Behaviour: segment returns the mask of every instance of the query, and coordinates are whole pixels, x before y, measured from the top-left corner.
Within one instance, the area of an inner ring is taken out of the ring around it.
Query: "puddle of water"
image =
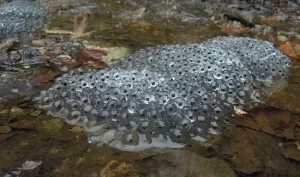
[[[138,21],[119,19],[113,19],[107,18],[100,16],[92,16],[88,18],[87,26],[85,29],[85,33],[92,32],[90,36],[82,38],[89,40],[92,44],[93,43],[104,46],[116,46],[129,47],[134,50],[152,46],[167,44],[179,44],[198,43],[206,39],[215,37],[221,35],[220,29],[217,25],[212,23],[205,25],[201,25],[185,24],[178,26],[178,22],[158,23],[153,23],[142,20]],[[60,16],[51,24],[51,28],[55,28],[72,31],[73,27],[72,16]]]
[[[0,107],[0,119],[8,122],[19,123],[12,131],[6,134],[0,134],[1,150],[0,172],[8,172],[19,166],[27,160],[43,161],[40,167],[30,172],[26,172],[21,176],[59,176],[63,175],[72,176],[137,176],[148,174],[145,176],[163,176],[172,172],[175,166],[180,166],[179,174],[184,175],[197,174],[201,173],[205,175],[210,174],[196,170],[201,164],[196,163],[199,159],[190,156],[201,155],[225,159],[237,173],[256,173],[269,170],[262,167],[271,168],[270,173],[279,168],[280,174],[298,175],[297,169],[300,165],[294,164],[281,156],[277,145],[280,141],[271,136],[256,130],[229,126],[225,132],[212,143],[200,144],[196,142],[189,143],[184,149],[196,154],[190,154],[182,150],[177,154],[172,151],[165,155],[161,156],[155,151],[135,153],[123,152],[110,148],[103,144],[87,144],[85,133],[79,127],[75,128],[62,122],[57,124],[50,121],[54,118],[43,113],[37,117],[29,114],[36,110],[30,102],[24,109],[28,114],[16,117],[4,112],[17,102],[12,101]],[[183,44],[200,42],[206,39],[221,35],[220,29],[216,24],[200,25],[179,25],[174,22],[167,25],[161,24],[155,24],[143,21],[137,21],[117,19],[111,19],[95,16],[91,16],[88,20],[88,25],[84,32],[92,32],[92,36],[82,37],[93,43],[104,47],[115,46],[124,46],[135,50],[146,47],[164,44]],[[267,104],[278,108],[300,113],[299,101],[297,97],[300,93],[300,64],[295,62],[292,67],[287,86],[281,91],[275,93],[265,100]],[[60,16],[52,23],[51,28],[55,28],[74,31],[73,16]],[[222,169],[230,176],[235,176],[226,162],[222,161]],[[190,166],[185,166],[178,161],[182,155]],[[211,170],[211,166],[207,167],[202,169]],[[27,122],[18,122],[26,119]],[[178,162],[174,163],[174,159]]]
[[[298,61],[294,61],[290,70],[290,72],[288,82],[286,87],[280,91],[275,93],[268,98],[267,97],[266,103],[269,105],[294,112],[299,113],[300,113],[300,105],[299,107],[300,102],[298,98],[298,96],[300,93],[300,65]]]

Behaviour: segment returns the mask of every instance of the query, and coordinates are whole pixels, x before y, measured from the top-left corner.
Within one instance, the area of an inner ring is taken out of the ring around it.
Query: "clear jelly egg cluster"
[[[50,14],[49,10],[45,7],[36,2],[29,1],[23,0],[18,0],[7,3],[0,4],[0,40],[9,38],[22,37],[28,35],[34,35],[40,31],[50,19]]]
[[[261,89],[268,86],[278,79],[286,78],[290,64],[290,59],[279,51],[269,42],[251,38],[233,37],[219,37],[199,44],[157,46],[140,50],[129,56],[122,58],[118,66],[101,70],[87,70],[77,69],[57,78],[53,86],[47,90],[43,91],[35,99],[43,109],[47,110],[52,115],[63,118],[70,124],[83,125],[90,134],[89,142],[104,142],[114,147],[124,150],[136,150],[154,147],[181,147],[188,141],[192,139],[200,141],[205,141],[208,134],[218,134],[232,118],[234,106],[254,105],[260,102]]]

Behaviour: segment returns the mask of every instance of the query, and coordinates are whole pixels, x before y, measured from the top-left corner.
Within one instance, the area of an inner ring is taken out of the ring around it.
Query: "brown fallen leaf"
[[[56,71],[49,71],[45,74],[40,76],[38,81],[41,83],[47,83],[51,81],[55,81],[53,80],[59,75],[63,73]]]
[[[53,71],[52,70],[48,71],[48,72],[44,74],[38,73],[33,76],[31,80],[31,81],[33,85],[38,87],[41,88],[48,88],[46,87],[50,86],[51,82],[54,81],[55,78],[63,73],[64,72],[57,71]]]
[[[106,64],[102,61],[102,57],[103,55],[107,55],[107,52],[105,50],[97,49],[82,49],[79,51],[78,52],[76,56],[76,59],[83,64],[86,64],[92,67],[99,68],[101,68]]]
[[[255,121],[256,120],[254,120],[250,117],[249,116],[245,116],[245,117],[242,118],[244,119],[238,119],[237,121],[237,125],[247,127],[255,130],[259,130],[259,126],[258,125]]]
[[[223,27],[221,30],[221,32],[228,34],[235,34],[235,35],[244,33],[248,31],[246,28],[240,28],[242,27],[237,28],[226,26],[227,27]]]
[[[294,49],[296,54],[299,59],[300,57],[300,43],[298,43],[294,45]]]
[[[279,50],[288,56],[294,58],[294,59],[298,58],[295,51],[293,46],[291,42],[287,41],[289,42],[287,42],[283,44],[278,47]]]
[[[287,142],[283,143],[280,143],[279,146],[280,147],[282,152],[280,153],[286,158],[293,159],[297,161],[300,161],[300,146],[299,142]]]
[[[95,62],[97,61],[93,62],[91,61],[87,63],[90,67],[98,69],[103,68],[103,63],[101,62]]]
[[[35,127],[36,123],[33,121],[25,120],[21,120],[13,123],[11,123],[7,125],[14,129],[22,129],[33,130],[37,127]]]
[[[272,35],[264,35],[260,37],[261,39],[269,41],[273,43],[277,42],[276,41],[275,37]]]
[[[296,124],[295,122],[291,120],[291,113],[287,111],[285,111],[269,108],[262,108],[258,109],[255,109],[248,111],[249,116],[245,116],[237,120],[237,125],[238,125],[261,131],[281,137],[284,137],[289,139],[293,139],[294,137],[294,128]]]

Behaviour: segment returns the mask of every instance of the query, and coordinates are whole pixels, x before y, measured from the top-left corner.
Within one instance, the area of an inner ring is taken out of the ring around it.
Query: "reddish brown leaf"
[[[257,130],[259,129],[257,124],[253,119],[249,118],[247,118],[246,116],[241,119],[237,120],[237,125],[243,126],[246,127]]]
[[[295,58],[297,58],[297,56],[294,49],[292,44],[290,43],[292,42],[287,41],[289,42],[287,42],[283,44],[278,47],[281,52],[282,52],[290,57]]]
[[[288,124],[291,120],[291,116],[290,112],[286,111],[281,111],[280,113],[280,117],[279,115],[281,121],[282,121],[286,124]]]
[[[90,61],[89,63],[88,61],[88,65],[91,67],[99,69],[104,67],[103,66],[102,62],[94,62]]]
[[[225,26],[227,27],[224,27],[220,30],[224,33],[229,34],[239,34],[247,32],[247,29],[243,28],[237,28],[231,27]]]
[[[53,81],[54,81],[54,80],[57,76],[61,74],[61,72],[51,71],[49,71],[45,74],[40,76],[38,81],[41,83],[47,83]]]
[[[32,84],[40,88],[47,88],[55,78],[61,74],[63,73],[59,71],[48,71],[48,72],[44,74],[38,73],[33,76],[32,75],[31,82]]]
[[[250,116],[245,116],[241,118],[237,122],[237,124],[243,126],[251,128],[256,130],[260,130],[267,133],[277,135],[275,136],[290,138],[294,138],[294,130],[293,130],[296,124],[291,120],[291,116],[290,112],[281,110],[271,109],[263,108],[265,109],[254,109],[248,112]]]
[[[24,129],[31,130],[35,129],[35,122],[26,120],[21,120],[10,124],[8,124],[11,128],[18,129]]]
[[[102,57],[103,55],[107,55],[107,52],[103,50],[97,49],[83,49],[79,51],[76,56],[77,60],[84,64],[88,64],[89,65],[96,68],[102,67],[104,64],[103,60],[102,62]]]
[[[298,43],[294,45],[294,49],[296,54],[299,59],[300,57],[300,44]]]
[[[78,67],[82,64],[78,61],[75,60],[71,61],[62,61],[62,66],[60,66],[60,70],[65,72],[77,67]],[[61,69],[65,67],[67,69]]]
[[[273,37],[275,36],[269,35],[264,35],[260,37],[262,38],[261,39],[269,41],[273,43],[277,42],[275,41],[277,40]]]

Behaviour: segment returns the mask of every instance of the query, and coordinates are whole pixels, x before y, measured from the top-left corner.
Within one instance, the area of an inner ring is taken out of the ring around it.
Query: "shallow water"
[[[11,89],[15,89],[15,82],[8,79],[5,87],[1,87],[1,92],[13,95],[7,100],[0,101],[0,176],[13,171],[20,167],[27,160],[42,161],[41,165],[32,170],[22,171],[20,176],[140,176],[250,176],[300,176],[299,148],[300,134],[300,102],[298,98],[300,91],[300,62],[294,59],[291,67],[288,82],[278,86],[283,88],[280,92],[276,92],[265,99],[266,106],[273,106],[273,108],[260,108],[252,110],[245,110],[248,114],[236,118],[227,126],[222,134],[212,137],[208,142],[202,143],[191,141],[182,149],[177,150],[167,149],[152,149],[139,152],[124,152],[108,147],[105,143],[88,144],[85,131],[79,126],[72,126],[59,119],[47,115],[45,111],[37,109],[36,105],[29,98],[37,92],[34,87],[26,82],[20,82],[18,86],[21,91],[24,86],[27,91],[17,94],[11,93]],[[84,34],[92,31],[91,35],[82,35],[82,38],[88,40],[91,44],[103,47],[128,47],[134,51],[149,46],[154,46],[162,44],[184,44],[200,42],[210,38],[227,34],[221,33],[221,22],[213,21],[205,25],[192,23],[182,23],[175,19],[171,19],[164,23],[155,23],[146,19],[117,19],[93,14],[89,17],[84,28]],[[76,31],[72,20],[74,16],[68,15],[59,15],[51,25],[49,29]],[[237,36],[261,37],[254,32],[244,32]],[[24,79],[18,75],[13,77]],[[30,71],[36,69],[31,67]],[[292,38],[296,42],[300,42]]]

